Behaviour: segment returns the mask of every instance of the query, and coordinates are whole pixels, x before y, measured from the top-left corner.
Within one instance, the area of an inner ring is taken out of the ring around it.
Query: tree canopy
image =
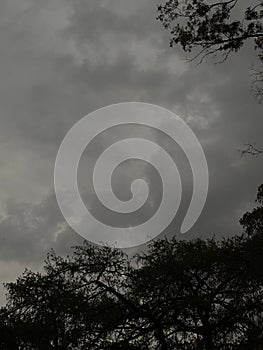
[[[91,245],[87,242],[75,248],[72,256],[59,257],[52,250],[46,259],[43,273],[27,271],[14,282],[7,284],[7,304],[0,311],[0,341],[1,349],[47,350],[51,349],[94,350],[98,349],[149,350],[157,349],[206,350],[241,350],[248,349],[259,350],[263,349],[263,213],[263,186],[260,186],[257,195],[258,206],[243,216],[241,223],[244,228],[244,234],[219,241],[213,239],[207,240],[179,241],[175,238],[171,240],[163,239],[151,243],[147,252],[130,259],[123,251],[107,247],[100,248]]]
[[[245,42],[249,40],[253,41],[255,50],[259,60],[259,67],[253,68],[252,77],[252,88],[255,95],[260,103],[263,99],[263,71],[262,67],[263,61],[263,0],[247,1],[243,9],[244,1],[236,0],[214,1],[204,0],[170,0],[158,6],[158,18],[166,29],[171,32],[170,46],[179,45],[187,52],[194,52],[192,59],[196,59],[202,62],[208,55],[219,56],[219,62],[226,60],[231,53],[238,52]]]

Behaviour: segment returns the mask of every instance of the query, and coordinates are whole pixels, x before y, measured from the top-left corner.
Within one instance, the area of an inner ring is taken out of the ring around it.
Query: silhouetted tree
[[[257,199],[260,206],[243,216],[242,223],[245,229],[243,235],[219,241],[198,239],[193,241],[161,240],[151,243],[148,252],[137,256],[132,260],[120,250],[104,247],[95,247],[86,242],[81,246],[75,247],[73,255],[65,258],[59,257],[52,251],[48,256],[42,273],[27,271],[13,283],[8,283],[8,302],[0,314],[0,339],[1,349],[33,350],[52,349],[87,350],[92,349],[152,350],[202,350],[263,350],[263,248],[262,215],[263,185],[259,189]]]
[[[258,234],[263,235],[263,183],[260,187],[259,185],[256,201],[258,205],[250,212],[245,213],[240,221],[241,225],[244,227],[245,231],[249,236],[253,236]]]
[[[218,1],[196,0],[170,0],[158,6],[158,18],[164,26],[171,33],[170,46],[177,44],[181,45],[184,51],[189,52],[195,51],[193,59],[198,59],[201,63],[204,58],[210,55],[219,56],[221,62],[227,59],[230,53],[239,51],[245,42],[252,39],[261,65],[257,68],[253,68],[252,79],[252,89],[259,102],[262,102],[263,94],[263,71],[262,67],[263,59],[263,5],[262,0],[248,1],[245,4],[246,8],[242,9],[243,1],[233,0]]]

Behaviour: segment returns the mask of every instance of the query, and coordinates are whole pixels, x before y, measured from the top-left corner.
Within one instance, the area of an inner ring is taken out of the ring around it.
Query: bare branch
[[[244,145],[246,147],[242,150],[240,150],[241,156],[251,155],[254,156],[258,156],[262,154],[263,154],[263,150],[262,150],[258,148],[254,145],[249,143]]]

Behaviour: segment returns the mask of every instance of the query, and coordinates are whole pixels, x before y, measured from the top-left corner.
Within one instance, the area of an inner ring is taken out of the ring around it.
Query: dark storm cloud
[[[141,101],[161,105],[177,113],[185,119],[197,134],[206,152],[210,174],[210,186],[207,204],[202,215],[190,234],[206,237],[227,235],[240,232],[238,221],[240,215],[252,205],[256,189],[262,180],[262,160],[253,160],[240,157],[238,150],[245,142],[262,142],[262,108],[255,101],[249,91],[249,69],[255,60],[253,49],[248,45],[222,65],[215,65],[210,61],[196,67],[185,63],[182,51],[168,48],[168,35],[156,20],[156,3],[151,1],[110,0],[106,1],[44,1],[17,0],[11,3],[1,5],[0,20],[1,24],[0,43],[2,48],[0,70],[1,77],[0,90],[1,115],[0,146],[1,167],[0,186],[2,219],[0,223],[0,235],[1,239],[0,258],[4,278],[9,279],[4,264],[38,265],[51,247],[62,253],[68,252],[70,246],[82,242],[82,238],[70,230],[61,216],[53,195],[47,195],[53,186],[53,167],[58,147],[65,134],[75,122],[92,110],[113,103],[127,101]],[[154,135],[158,143],[158,135]]]
[[[1,260],[10,261],[18,261],[29,264],[37,264],[45,258],[47,251],[56,246],[58,241],[60,241],[60,235],[67,233],[68,228],[58,208],[54,194],[49,194],[47,197],[33,207],[27,204],[14,202],[10,201],[6,204],[5,213],[2,217],[0,223],[0,252]]]

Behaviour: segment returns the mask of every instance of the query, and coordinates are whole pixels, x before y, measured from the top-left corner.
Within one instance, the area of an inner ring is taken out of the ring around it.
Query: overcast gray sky
[[[75,244],[81,243],[83,239],[69,228],[60,213],[54,196],[53,183],[53,168],[58,147],[66,133],[80,118],[102,106],[125,101],[139,101],[157,104],[177,113],[190,125],[198,137],[206,153],[210,176],[210,184],[207,203],[201,216],[188,237],[205,237],[229,235],[241,232],[238,221],[242,213],[253,206],[257,187],[262,181],[262,159],[241,158],[238,151],[247,141],[262,145],[263,110],[249,92],[250,68],[256,61],[252,46],[248,44],[237,54],[231,56],[227,62],[221,65],[208,61],[198,66],[184,62],[185,54],[178,48],[169,48],[169,35],[155,19],[157,1],[147,0],[60,0],[56,1],[14,0],[1,2],[0,21],[0,42],[1,46],[0,69],[0,103],[1,107],[0,150],[1,171],[0,176],[0,282],[13,280],[25,267],[36,268],[40,265],[48,250],[52,247],[62,254]]]

